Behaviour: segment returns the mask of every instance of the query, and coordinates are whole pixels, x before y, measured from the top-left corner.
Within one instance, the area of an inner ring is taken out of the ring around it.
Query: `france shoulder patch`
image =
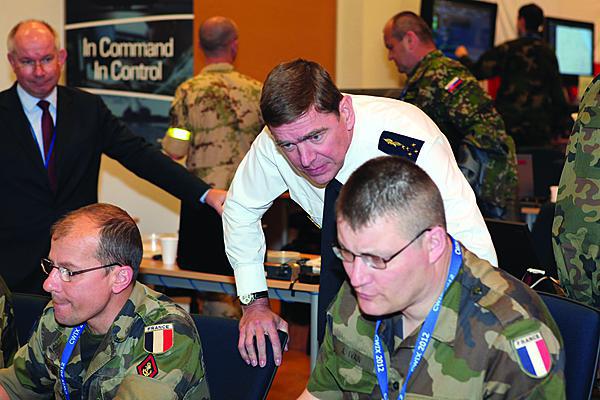
[[[536,378],[542,378],[547,375],[551,368],[551,357],[545,341],[539,331],[537,331],[528,335],[512,340],[512,345],[517,353],[517,361],[521,369],[529,376]]]

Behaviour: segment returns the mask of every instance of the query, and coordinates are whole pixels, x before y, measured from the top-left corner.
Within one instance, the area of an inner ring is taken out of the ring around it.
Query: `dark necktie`
[[[54,136],[54,124],[49,109],[50,102],[41,99],[37,104],[42,110],[42,128],[44,151],[44,160],[46,164],[50,185],[53,191],[56,191],[55,157],[54,146],[55,137]]]
[[[326,315],[326,311],[329,305],[336,295],[345,278],[345,274],[341,262],[333,253],[331,247],[337,240],[337,232],[335,210],[335,203],[342,186],[340,182],[334,179],[326,186],[325,193],[321,234],[321,266],[320,285],[318,301],[318,337],[319,343],[322,343],[325,331]]]

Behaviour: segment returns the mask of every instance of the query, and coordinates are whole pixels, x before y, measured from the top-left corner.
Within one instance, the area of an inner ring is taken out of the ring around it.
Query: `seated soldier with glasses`
[[[433,399],[506,399],[527,398],[564,399],[564,376],[565,356],[559,331],[539,296],[523,283],[476,256],[447,233],[444,207],[438,188],[420,167],[408,160],[398,157],[380,157],[366,162],[353,173],[342,189],[336,205],[338,243],[332,246],[335,255],[342,260],[347,278],[327,312],[326,334],[306,389],[301,398],[342,399],[402,399],[406,398]]]
[[[107,399],[155,398],[160,399],[208,399],[209,395],[201,354],[200,340],[192,318],[165,296],[136,281],[142,256],[142,243],[140,233],[133,219],[123,209],[107,204],[94,204],[69,213],[53,226],[50,255],[41,261],[42,270],[48,275],[42,287],[52,295],[52,301],[47,305],[29,342],[18,350],[11,367],[0,370],[0,399],[16,398]]]

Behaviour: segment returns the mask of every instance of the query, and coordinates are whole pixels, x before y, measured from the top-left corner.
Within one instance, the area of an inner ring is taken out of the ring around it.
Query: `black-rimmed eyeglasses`
[[[386,259],[379,256],[368,254],[355,254],[348,250],[338,245],[332,245],[333,252],[338,258],[344,262],[353,263],[356,257],[360,257],[363,263],[372,268],[377,269],[385,269],[390,261],[404,251],[422,235],[426,232],[430,231],[433,228],[427,228],[418,233],[415,237],[393,255]]]
[[[45,258],[41,258],[41,265],[42,269],[48,276],[55,267],[59,272],[62,281],[66,282],[70,282],[73,276],[100,269],[122,265],[118,263],[113,263],[96,267],[76,271],[72,271],[68,269],[61,266],[56,265],[53,261]]]

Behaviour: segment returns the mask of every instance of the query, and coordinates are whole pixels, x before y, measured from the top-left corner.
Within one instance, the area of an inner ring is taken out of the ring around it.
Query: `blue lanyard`
[[[61,356],[60,369],[59,373],[62,387],[66,400],[70,400],[70,397],[65,377],[65,369],[68,362],[70,358],[74,348],[82,333],[87,323],[83,323],[77,327],[73,328],[70,335],[68,339],[65,347]]]
[[[456,240],[452,238],[453,248],[451,260],[446,283],[444,289],[433,306],[420,329],[416,345],[411,358],[408,371],[401,390],[398,396],[398,400],[403,400],[405,395],[407,384],[413,372],[415,371],[421,360],[429,343],[439,315],[443,298],[448,288],[454,280],[459,271],[460,266],[462,262],[462,254],[460,246]],[[379,319],[376,323],[373,346],[374,361],[374,365],[383,400],[388,400],[388,385],[387,368],[384,354],[378,333],[381,323]]]

